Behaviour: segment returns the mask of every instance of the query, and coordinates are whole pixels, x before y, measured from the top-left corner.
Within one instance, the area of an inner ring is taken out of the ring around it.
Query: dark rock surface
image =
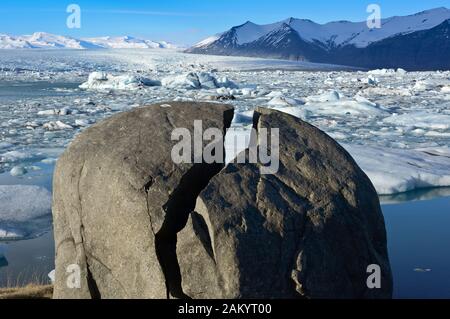
[[[172,130],[177,127],[188,128],[192,135],[194,120],[202,120],[204,129],[211,127],[224,129],[232,121],[233,111],[231,106],[221,104],[201,103],[182,103],[175,102],[168,104],[158,104],[119,114],[89,128],[75,139],[57,162],[54,175],[53,213],[56,248],[56,277],[54,297],[62,298],[166,298],[168,289],[173,296],[182,297],[175,254],[176,232],[183,227],[189,213],[194,207],[197,193],[204,187],[210,178],[222,168],[222,164],[175,164],[171,159],[171,150],[176,141],[171,141]],[[81,289],[69,289],[66,284],[69,275],[66,271],[71,264],[77,264],[81,270]]]
[[[183,288],[187,295],[204,298],[390,298],[392,293],[392,279],[387,252],[385,226],[376,192],[368,178],[345,150],[324,133],[316,128],[289,115],[265,109],[258,109],[257,128],[280,128],[280,170],[274,175],[261,175],[260,164],[230,164],[214,177],[198,198],[195,212],[191,216],[187,226],[179,235],[178,252],[183,279]],[[377,263],[381,268],[381,289],[369,289],[366,284],[367,266]]]
[[[346,151],[320,130],[292,116],[267,109],[257,109],[253,123],[258,130],[257,143],[261,147],[263,128],[279,128],[279,170],[273,174],[262,174],[262,163],[229,164],[224,168],[222,163],[175,164],[171,158],[171,149],[178,142],[171,140],[172,129],[184,126],[193,135],[195,120],[203,120],[203,129],[214,127],[223,131],[231,124],[233,108],[227,105],[211,103],[175,103],[170,102],[137,109],[114,116],[87,129],[74,140],[58,161],[54,176],[53,216],[56,247],[56,267],[55,298],[382,298],[391,298],[392,281],[386,245],[386,234],[377,194],[370,181]],[[377,263],[381,268],[381,289],[368,289],[366,267]],[[67,271],[75,263],[81,270],[80,289],[71,289],[67,284],[70,275]],[[247,160],[255,154],[246,149]],[[270,148],[271,155],[277,153],[276,149]]]

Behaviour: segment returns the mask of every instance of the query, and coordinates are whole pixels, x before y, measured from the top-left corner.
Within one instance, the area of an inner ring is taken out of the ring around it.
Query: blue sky
[[[15,34],[29,34],[37,31],[41,31],[77,37],[109,35],[129,35],[157,40],[166,40],[181,44],[192,44],[208,36],[228,29],[232,26],[242,24],[248,20],[258,23],[268,23],[284,19],[288,17],[305,18],[321,23],[337,20],[363,21],[367,18],[366,7],[373,2],[381,6],[383,17],[411,14],[427,9],[444,6],[450,9],[450,0],[374,0],[370,1],[354,0],[189,0],[149,0],[143,1],[131,0],[125,1],[107,0],[73,0],[69,1],[53,0],[22,0],[0,0],[0,33]],[[73,2],[81,7],[81,29],[68,29],[66,25],[67,16],[66,7]]]

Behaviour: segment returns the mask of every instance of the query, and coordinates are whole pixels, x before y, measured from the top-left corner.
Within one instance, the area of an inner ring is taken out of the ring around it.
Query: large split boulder
[[[195,210],[191,215],[187,225],[179,234],[177,248],[183,281],[184,293],[200,298],[390,298],[392,294],[392,279],[387,250],[385,225],[376,191],[368,178],[347,152],[325,133],[293,116],[267,109],[258,109],[254,116],[255,127],[258,131],[258,145],[261,146],[261,129],[279,128],[279,150],[271,149],[271,143],[267,143],[269,151],[279,152],[279,170],[272,174],[261,174],[262,163],[247,163],[251,160],[250,150],[245,151],[247,162],[243,164],[232,163],[212,179],[206,188],[200,193]],[[369,265],[379,265],[381,286],[371,290],[367,284]]]
[[[194,208],[197,195],[213,175],[224,166],[220,163],[211,164],[189,162],[177,164],[172,160],[171,150],[178,141],[171,138],[174,128],[185,128],[194,136],[194,120],[201,120],[203,129],[217,128],[223,131],[229,126],[233,117],[233,108],[229,105],[205,103],[188,103],[175,102],[152,105],[116,115],[89,128],[77,137],[58,160],[54,175],[53,213],[56,250],[56,276],[54,298],[165,298],[169,295],[176,297],[183,297],[175,251],[176,234],[184,225],[190,212]],[[78,271],[82,280],[77,282]]]
[[[320,130],[292,116],[271,110],[259,109],[255,112],[254,125],[257,130],[250,148],[242,153],[245,163],[231,163],[224,168],[223,162],[174,163],[171,152],[176,142],[170,138],[174,128],[185,128],[194,135],[194,120],[202,120],[203,129],[214,128],[224,130],[230,125],[233,115],[232,106],[207,103],[170,103],[148,106],[114,116],[88,129],[76,138],[58,161],[54,177],[54,199],[53,208],[56,249],[56,276],[54,297],[59,298],[379,298],[390,298],[392,293],[392,281],[386,245],[386,231],[377,195],[370,181],[346,151]],[[270,156],[278,169],[267,174],[266,164],[253,160],[262,148],[264,128],[279,129],[278,149],[268,142]],[[381,271],[381,288],[370,289],[367,284],[368,265],[378,265]],[[70,281],[74,264],[80,268],[81,281],[76,289]]]

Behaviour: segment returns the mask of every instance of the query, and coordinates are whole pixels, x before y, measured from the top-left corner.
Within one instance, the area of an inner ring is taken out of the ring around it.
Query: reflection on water
[[[395,204],[413,201],[431,200],[432,199],[442,197],[450,197],[450,187],[443,187],[441,188],[429,188],[416,190],[403,193],[396,194],[390,195],[384,195],[380,196],[380,202],[383,204]]]
[[[1,252],[0,253],[0,268],[3,267],[8,266],[8,260],[7,262],[6,257],[3,256]]]
[[[18,241],[7,243],[0,243],[0,255],[4,254],[3,262],[0,256],[0,287],[14,286],[19,285],[25,285],[30,282],[49,283],[48,273],[54,268],[54,249],[53,232],[48,232],[42,236],[34,239]]]
[[[429,200],[408,202],[397,204],[382,205],[385,218],[388,237],[388,248],[394,279],[394,298],[450,298],[450,197]]]

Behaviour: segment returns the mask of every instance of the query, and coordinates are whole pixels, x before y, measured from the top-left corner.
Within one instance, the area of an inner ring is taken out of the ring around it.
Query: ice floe
[[[233,89],[238,87],[236,84],[225,77],[222,77],[218,79],[210,73],[204,72],[190,72],[182,74],[170,76],[163,78],[161,82],[163,86],[174,88],[201,89],[215,89],[223,87],[226,88],[231,88]]]
[[[46,189],[42,187],[31,185],[0,185],[0,239],[20,239],[32,237],[46,230],[50,227],[51,201],[51,193]]]
[[[32,155],[31,152],[23,151],[19,151],[13,150],[15,151],[8,151],[2,154],[0,154],[0,164],[5,163],[10,163],[8,164],[22,162],[29,159],[33,157],[33,153]]]
[[[21,166],[14,166],[11,170],[10,172],[11,176],[21,176],[26,174],[27,173],[27,169],[25,167]]]
[[[423,112],[413,112],[399,115],[395,114],[382,120],[384,123],[393,125],[411,127],[427,129],[448,130],[450,127],[450,115],[421,111]]]
[[[379,69],[371,70],[367,72],[370,75],[388,76],[393,75],[404,75],[408,72],[403,69],[400,68],[396,69]]]
[[[282,96],[277,96],[273,98],[266,104],[269,106],[273,106],[277,107],[284,106],[296,106],[305,104],[304,101],[299,100]]]
[[[356,96],[353,98],[349,98],[343,97],[340,93],[333,91],[334,92],[325,93],[321,95],[306,97],[305,100],[306,102],[303,109],[310,112],[315,115],[343,116],[347,115],[366,116],[377,116],[387,114],[379,105],[368,100],[360,96]]]
[[[156,86],[160,85],[160,82],[156,80],[152,80],[141,76],[125,74],[126,75],[117,75],[117,76],[103,72],[92,72],[89,76],[87,81],[80,85],[80,89],[93,90],[137,90],[142,88],[146,86]]]
[[[38,111],[37,115],[44,115],[42,116],[49,115],[68,115],[76,112],[67,107],[63,107],[65,108],[58,109],[54,109]]]
[[[400,193],[422,188],[450,186],[450,158],[447,156],[440,156],[421,150],[394,149],[390,148],[369,146],[353,145],[343,144],[343,145],[368,176],[374,185],[379,194],[389,194]]]
[[[284,113],[286,113],[301,119],[305,120],[310,114],[311,113],[307,110],[301,108],[295,107],[275,107],[274,109]]]
[[[52,271],[48,273],[48,278],[49,278],[51,283],[54,284],[55,280],[55,278],[56,272],[54,268]]]
[[[73,129],[73,127],[72,126],[61,121],[51,121],[43,124],[43,128],[44,128],[50,131],[58,130]]]

